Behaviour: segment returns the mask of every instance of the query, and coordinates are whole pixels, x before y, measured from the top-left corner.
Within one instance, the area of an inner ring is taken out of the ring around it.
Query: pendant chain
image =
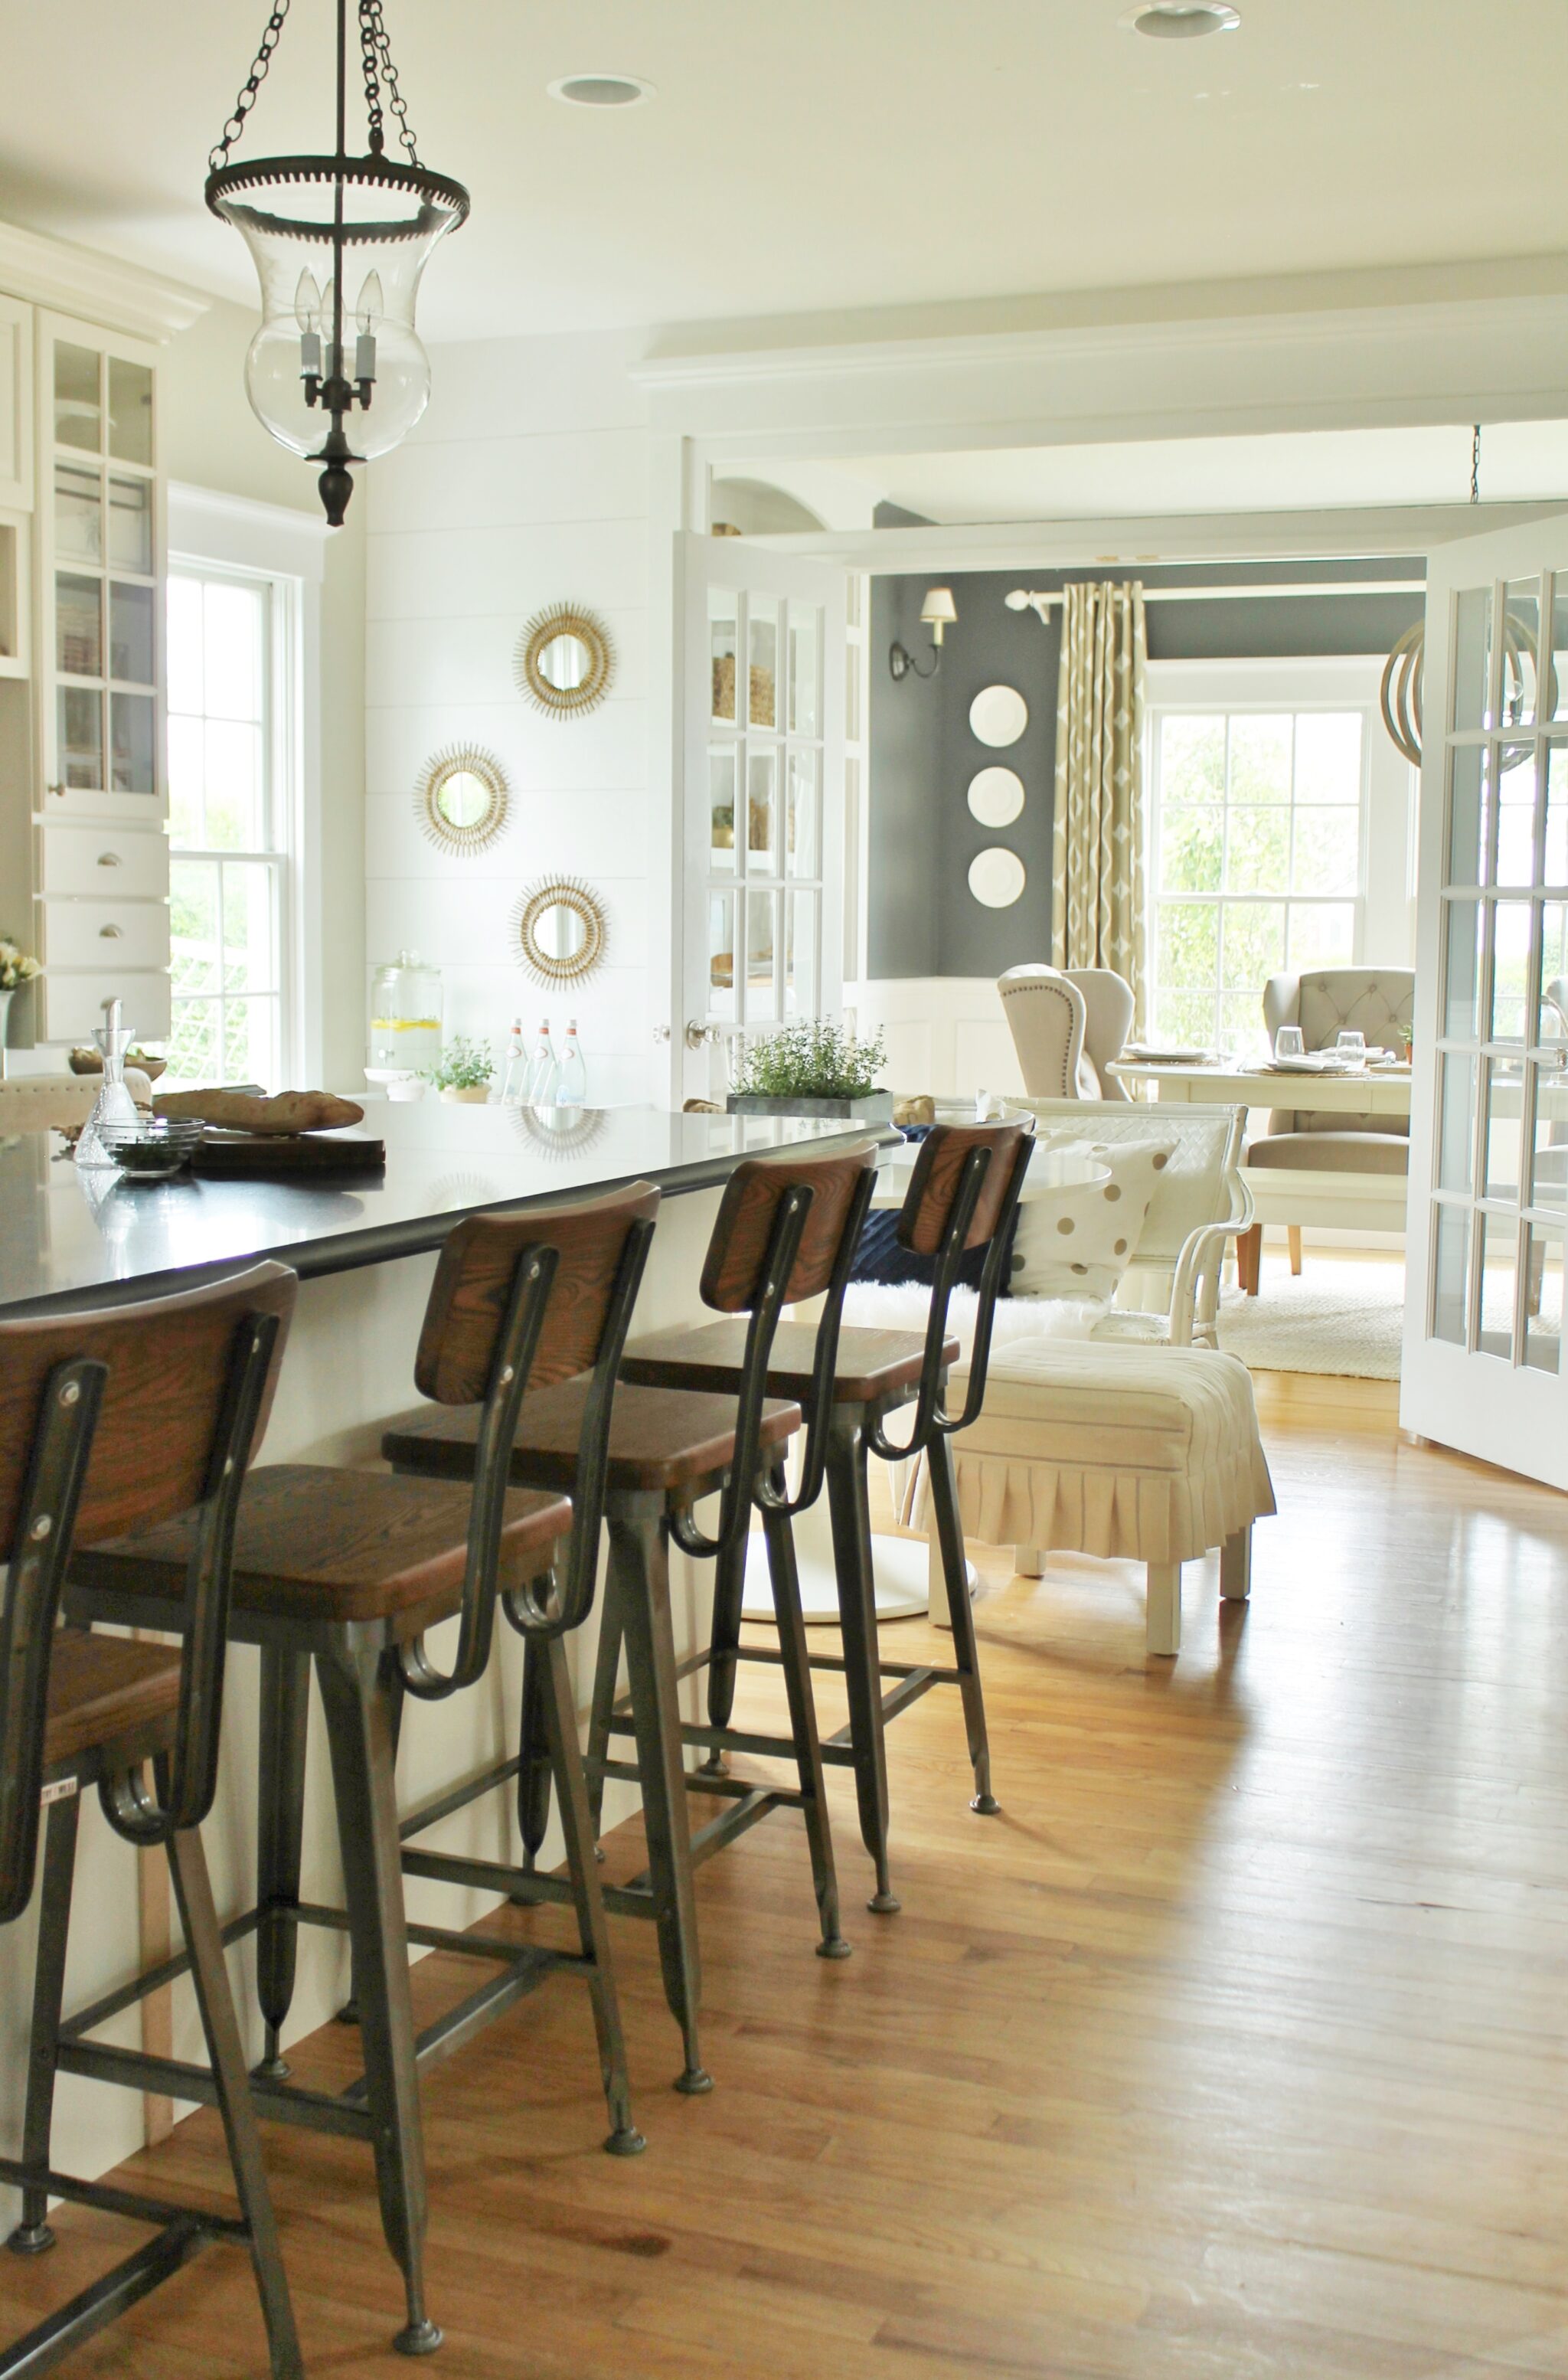
[[[382,97],[397,122],[399,141],[413,167],[419,164],[416,141],[398,83],[380,0],[359,0],[359,16],[369,129],[369,153],[381,156],[385,146]],[[274,0],[250,73],[240,90],[221,138],[209,155],[209,169],[216,171],[228,164],[231,151],[241,135],[268,72],[289,11],[290,0]]]
[[[1473,426],[1472,465],[1469,500],[1472,504],[1478,504],[1480,500],[1479,486],[1479,477],[1481,452],[1481,425],[1477,423]]]
[[[230,151],[242,133],[249,114],[255,103],[261,82],[265,79],[289,9],[290,0],[275,0],[249,77],[237,97],[233,113],[225,124],[221,140],[209,154],[210,169],[217,170],[228,163]]]
[[[412,166],[419,166],[417,144],[407,119],[407,107],[400,92],[382,10],[382,0],[359,0],[359,27],[369,126],[369,145],[371,154],[383,154],[384,140],[381,91],[384,86],[387,105],[397,119],[400,141]]]

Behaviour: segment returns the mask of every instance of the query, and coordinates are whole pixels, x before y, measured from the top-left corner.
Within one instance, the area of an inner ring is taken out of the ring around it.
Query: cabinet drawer
[[[40,891],[45,895],[86,896],[116,902],[164,898],[168,892],[169,865],[167,837],[156,832],[46,824],[39,829],[41,850]]]
[[[93,1031],[103,1024],[103,1001],[117,996],[123,1002],[123,1021],[140,1043],[167,1039],[171,1022],[170,980],[168,974],[128,968],[47,976],[41,982],[42,1001],[37,1036],[41,1042],[75,1045],[91,1043]]]
[[[170,954],[168,908],[161,902],[45,899],[40,904],[43,918],[41,956],[46,968],[166,968]]]

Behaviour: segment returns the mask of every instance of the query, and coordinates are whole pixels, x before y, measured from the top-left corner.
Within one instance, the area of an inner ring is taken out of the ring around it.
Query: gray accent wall
[[[868,963],[871,978],[987,975],[1050,957],[1051,843],[1060,613],[1010,613],[1003,599],[1019,585],[1044,590],[1088,573],[1006,571],[950,576],[959,617],[947,631],[937,676],[892,681],[886,654],[896,638],[926,666],[931,639],[918,617],[930,577],[881,576],[872,579]],[[1415,560],[1149,569],[1144,585],[1300,584],[1302,595],[1155,602],[1147,613],[1150,660],[1381,653],[1422,613],[1425,565]],[[974,738],[967,714],[975,694],[992,682],[1015,686],[1029,706],[1029,724],[1017,746],[992,751]],[[1010,766],[1024,779],[1027,807],[1012,827],[989,832],[971,817],[965,795],[973,773],[991,762]],[[967,891],[967,868],[976,853],[993,844],[1016,850],[1027,872],[1027,891],[1008,910],[986,910]],[[1313,595],[1313,579],[1341,584],[1355,578],[1412,581],[1409,593]]]

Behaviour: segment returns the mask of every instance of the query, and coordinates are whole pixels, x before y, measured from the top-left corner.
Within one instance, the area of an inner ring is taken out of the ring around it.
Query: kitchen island
[[[180,1179],[162,1186],[77,1172],[50,1135],[24,1134],[0,1144],[0,1314],[16,1318],[157,1294],[264,1256],[293,1265],[302,1283],[261,1460],[375,1465],[383,1420],[415,1402],[413,1355],[438,1251],[454,1226],[471,1212],[606,1190],[640,1178],[657,1184],[664,1197],[633,1328],[647,1332],[699,1318],[700,1266],[724,1183],[741,1158],[782,1148],[865,1138],[867,1128],[807,1120],[673,1114],[644,1109],[586,1111],[555,1129],[528,1110],[435,1102],[370,1105],[361,1135],[385,1140],[386,1166],[323,1184]],[[411,1807],[492,1764],[516,1741],[521,1643],[501,1629],[490,1677],[475,1691],[419,1710],[402,1734],[399,1801]],[[91,1802],[84,1811],[67,2007],[76,2006],[127,1978],[139,1929],[137,1856],[111,1834]],[[257,1653],[237,1645],[229,1657],[219,1795],[204,1833],[221,1912],[246,1905],[254,1887]],[[59,2082],[55,2161],[86,2174],[103,2171],[142,2144],[142,2108],[134,2095],[66,2076]],[[0,1936],[0,2131],[15,2138],[24,2073],[32,1913]],[[321,1705],[312,1687],[303,1897],[342,1905]],[[313,1927],[303,1929],[289,2038],[315,2029],[348,1997],[345,1937]],[[500,1792],[456,1814],[430,1838],[433,1846],[494,1859],[517,1855],[512,1797]],[[678,1637],[695,1645],[706,1622],[711,1567],[672,1556]],[[409,1914],[447,1925],[472,1924],[490,1903],[479,1896],[410,1880]],[[173,2055],[200,2058],[200,2029],[188,1983],[173,1992]],[[248,1956],[233,1961],[238,2010],[253,2057],[262,2046]],[[590,1680],[597,1620],[578,1633],[572,1648],[580,1702]],[[635,1807],[634,1788],[612,1785],[605,1799],[607,1827]],[[131,2010],[103,2036],[136,2043],[140,2017]]]

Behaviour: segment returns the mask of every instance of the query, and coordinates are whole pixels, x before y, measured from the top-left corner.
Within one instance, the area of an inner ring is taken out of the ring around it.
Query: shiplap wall
[[[432,405],[410,440],[363,475],[370,501],[366,675],[366,956],[371,966],[410,947],[444,971],[446,1030],[490,1038],[500,1051],[516,1014],[530,1036],[546,1013],[558,1043],[570,1015],[578,1020],[595,1102],[648,1099],[652,1079],[647,920],[655,866],[661,901],[668,900],[668,867],[648,840],[649,453],[643,397],[626,375],[635,343],[621,334],[443,346],[434,353]],[[618,667],[608,700],[583,719],[559,721],[538,713],[516,689],[513,655],[526,621],[545,605],[569,599],[602,614],[614,637]],[[584,985],[546,994],[531,984],[513,958],[508,917],[524,885],[555,872],[582,876],[601,893],[608,912],[607,965]],[[500,757],[512,784],[511,820],[502,840],[474,857],[448,857],[426,842],[414,817],[412,791],[422,764],[441,747],[475,742]]]

